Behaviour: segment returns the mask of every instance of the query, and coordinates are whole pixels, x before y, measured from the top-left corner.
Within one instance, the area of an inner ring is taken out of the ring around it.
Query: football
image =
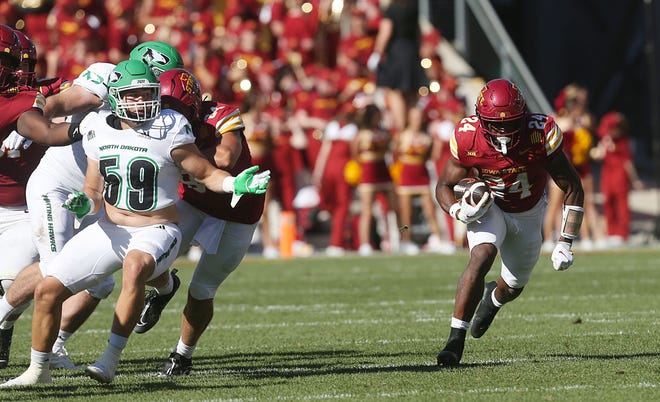
[[[469,195],[466,200],[472,205],[476,205],[485,193],[489,193],[490,189],[486,182],[479,178],[475,177],[466,177],[455,184],[453,188],[456,201],[460,201],[468,191]]]

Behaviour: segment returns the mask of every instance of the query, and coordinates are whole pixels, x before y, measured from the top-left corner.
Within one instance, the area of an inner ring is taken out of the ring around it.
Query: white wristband
[[[580,228],[583,218],[584,212],[584,208],[579,206],[568,205],[563,206],[561,233],[560,234],[563,238],[573,240],[579,236]]]
[[[461,206],[459,202],[456,202],[450,207],[449,212],[450,216],[455,219],[459,220],[458,216],[457,216],[459,211],[460,211]]]
[[[228,176],[223,180],[222,184],[222,188],[224,192],[229,193],[233,193],[235,188],[234,187],[235,177],[233,176]]]

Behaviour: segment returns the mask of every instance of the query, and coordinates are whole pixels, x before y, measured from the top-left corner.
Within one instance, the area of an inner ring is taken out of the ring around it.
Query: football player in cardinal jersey
[[[0,23],[0,111],[0,140],[2,145],[0,151],[0,253],[3,257],[3,263],[0,269],[0,295],[6,292],[19,272],[28,265],[36,261],[38,256],[30,236],[30,223],[25,192],[28,179],[47,149],[39,145],[30,146],[24,137],[17,133],[24,128],[29,128],[36,123],[48,123],[42,114],[45,101],[44,95],[26,85],[22,80],[21,62],[23,55],[20,37],[13,29]],[[65,127],[59,125],[52,133],[47,130],[30,130],[29,139],[41,142],[49,142],[60,137],[61,144],[71,142]],[[13,327],[13,323],[3,323],[0,327],[0,368],[7,367]]]
[[[542,224],[546,202],[544,197],[548,173],[565,194],[561,236],[551,256],[553,267],[557,270],[566,270],[573,262],[571,248],[572,240],[578,236],[583,214],[583,192],[579,176],[562,150],[562,132],[550,116],[529,113],[522,93],[514,83],[504,79],[496,79],[488,82],[481,90],[476,101],[476,114],[462,119],[456,126],[450,142],[452,157],[447,163],[439,178],[436,195],[441,207],[453,217],[467,224],[470,259],[458,283],[449,338],[444,348],[436,358],[439,366],[457,366],[462,358],[466,333],[471,324],[471,335],[477,339],[485,333],[502,305],[518,297],[529,280],[533,269],[539,258],[542,242]],[[465,199],[455,200],[453,186],[460,180],[468,176],[473,170],[486,182],[492,190],[474,205]],[[499,251],[502,262],[499,280],[485,284],[485,279]]]
[[[3,384],[7,387],[51,382],[48,360],[59,327],[62,304],[68,297],[101,281],[122,268],[122,288],[118,298],[111,332],[106,350],[98,361],[86,367],[85,371],[91,378],[104,383],[112,382],[123,350],[142,310],[145,282],[164,276],[176,257],[181,241],[181,233],[177,224],[180,218],[176,207],[181,171],[185,171],[211,191],[231,193],[238,197],[247,193],[264,194],[269,178],[268,172],[254,174],[259,167],[253,166],[234,176],[211,165],[195,145],[190,125],[182,115],[172,110],[160,111],[160,84],[147,65],[138,60],[128,60],[118,64],[111,73],[108,82],[108,99],[113,112],[91,112],[78,124],[88,162],[84,189],[70,194],[64,205],[79,218],[99,210],[102,203],[105,207],[104,216],[71,238],[46,268],[45,278],[37,285],[33,320],[31,364],[22,375]]]
[[[179,189],[181,200],[177,202],[183,245],[196,244],[202,247],[203,253],[196,267],[188,291],[188,299],[183,312],[181,333],[177,344],[161,369],[160,375],[168,376],[188,374],[192,366],[192,355],[199,339],[213,318],[213,301],[219,286],[238,266],[247,252],[264,207],[264,196],[250,194],[233,205],[232,195],[211,192],[202,184],[185,174]],[[172,69],[159,75],[163,108],[170,108],[178,111],[188,118],[192,125],[196,144],[213,164],[232,173],[241,171],[251,165],[251,157],[246,138],[243,134],[244,126],[239,109],[214,101],[202,101],[200,85],[191,73],[183,69]],[[144,309],[134,332],[144,333],[156,324],[164,307],[172,296],[159,295],[154,290],[147,296]]]

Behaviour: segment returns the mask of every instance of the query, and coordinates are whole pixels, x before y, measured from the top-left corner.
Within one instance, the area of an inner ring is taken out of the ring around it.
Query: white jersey
[[[54,183],[59,187],[63,187],[71,191],[81,190],[84,180],[87,163],[86,156],[80,141],[68,146],[50,147],[42,158],[36,172],[42,173],[51,179],[55,178],[60,183]],[[107,80],[111,71],[116,67],[112,63],[93,63],[73,81],[73,85],[81,86],[103,100],[103,105],[95,110],[111,110],[107,101],[108,94]],[[71,116],[71,121],[80,121],[85,114]],[[55,171],[58,175],[52,175]]]
[[[195,141],[190,124],[184,116],[172,110],[164,110],[158,117],[133,129],[117,129],[119,121],[117,117],[107,112],[91,112],[80,123],[80,132],[83,136],[83,146],[86,154],[90,159],[98,161],[100,172],[105,181],[104,198],[109,204],[121,209],[138,212],[154,211],[174,204],[178,199],[178,185],[181,178],[181,171],[171,157],[171,151],[176,148]]]

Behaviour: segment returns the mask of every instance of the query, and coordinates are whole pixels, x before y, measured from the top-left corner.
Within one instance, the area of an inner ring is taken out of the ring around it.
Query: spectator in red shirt
[[[627,119],[622,113],[613,111],[602,116],[598,127],[599,143],[592,153],[594,159],[602,161],[600,184],[600,189],[604,197],[603,209],[607,224],[608,242],[610,246],[618,246],[630,236],[630,218],[631,214],[628,201],[629,194],[632,189],[642,189],[643,185],[639,178],[633,162]]]

